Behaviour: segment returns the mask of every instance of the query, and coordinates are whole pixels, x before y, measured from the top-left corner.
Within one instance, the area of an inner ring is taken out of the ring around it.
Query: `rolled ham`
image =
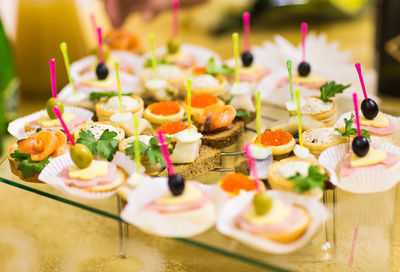
[[[38,128],[54,130],[59,130],[63,129],[62,126],[54,127],[42,127],[42,126],[38,124],[37,120],[33,120],[26,125],[33,130],[35,130]],[[76,116],[74,120],[71,121],[66,124],[69,130],[72,130],[85,122],[84,120],[77,116]]]
[[[373,165],[362,167],[351,167],[351,153],[349,153],[345,155],[343,163],[340,169],[340,176],[342,177],[346,177],[351,175],[358,171],[361,171],[367,169],[388,168],[394,165],[398,162],[399,159],[397,155],[393,153],[389,152],[387,152],[387,158],[383,161],[380,163]]]
[[[396,126],[389,118],[389,125],[386,127],[381,127],[365,126],[361,125],[361,129],[364,129],[370,132],[371,134],[379,136],[385,136],[392,135],[396,130]],[[356,126],[354,123],[353,125],[354,129]]]
[[[184,59],[180,60],[175,63],[176,65],[181,67],[183,68],[187,68],[192,66],[195,65],[196,61],[196,58],[191,54],[187,54],[187,55]]]
[[[104,176],[98,176],[91,180],[75,179],[69,177],[69,166],[66,167],[61,171],[60,176],[63,180],[66,185],[73,186],[79,188],[90,188],[111,183],[113,182],[116,176],[117,172],[117,168],[114,164],[110,163],[108,163],[108,170],[106,175]]]
[[[144,208],[148,210],[153,210],[162,213],[166,213],[179,212],[198,209],[204,205],[209,201],[210,197],[208,193],[201,190],[200,184],[197,182],[190,181],[196,188],[202,191],[202,197],[194,202],[181,204],[158,204],[154,201],[149,204]]]

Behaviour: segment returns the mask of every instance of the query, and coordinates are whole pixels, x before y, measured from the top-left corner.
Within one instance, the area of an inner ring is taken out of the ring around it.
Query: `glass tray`
[[[323,201],[330,213],[329,218],[307,245],[301,249],[290,254],[280,255],[267,254],[250,248],[232,239],[219,234],[214,227],[203,234],[190,238],[182,238],[174,240],[201,248],[215,254],[224,256],[273,271],[290,271],[294,270],[309,271],[347,271],[351,270],[370,271],[391,271],[393,250],[395,218],[398,204],[397,199],[397,186],[383,193],[360,195],[351,194],[338,189],[325,191]],[[123,203],[117,195],[106,200],[88,201],[77,201],[67,197],[49,185],[30,183],[22,181],[12,174],[9,168],[7,157],[3,157],[0,163],[0,182],[70,205],[86,210],[92,213],[118,221],[119,225],[120,249],[120,256],[129,258],[128,242],[137,240],[142,242],[166,239],[145,234],[136,228],[125,223],[119,216]],[[206,183],[215,183],[228,172],[232,171],[236,162],[245,158],[237,156],[223,156],[223,167],[217,171],[211,171],[195,179]],[[262,128],[270,123],[288,116],[286,110],[272,105],[264,104],[262,110]],[[254,137],[254,123],[249,123],[246,132],[240,142],[222,151],[227,152],[238,151],[244,142]],[[351,109],[351,101],[340,101],[340,114]],[[6,147],[15,143],[15,139],[9,136],[4,143]],[[383,108],[383,111],[390,114],[399,115],[396,111]]]

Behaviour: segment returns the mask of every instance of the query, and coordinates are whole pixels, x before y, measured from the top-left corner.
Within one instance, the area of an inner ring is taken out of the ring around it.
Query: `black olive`
[[[182,194],[184,190],[185,186],[185,182],[183,177],[182,176],[178,174],[173,174],[175,175],[170,175],[168,178],[168,186],[171,192],[174,196],[178,196]]]
[[[379,108],[375,101],[369,98],[366,100],[364,99],[361,104],[361,110],[365,118],[371,120],[375,118],[378,114],[379,112]]]
[[[244,67],[250,67],[252,65],[253,61],[253,56],[250,51],[246,51],[244,52],[243,52],[241,56],[242,60],[242,63]]]
[[[107,66],[102,62],[98,64],[96,68],[96,73],[97,77],[99,80],[103,80],[103,79],[107,78],[107,77],[109,73]]]
[[[369,148],[369,142],[367,138],[363,136],[359,136],[355,137],[352,143],[352,149],[355,154],[359,157],[363,157],[368,154]]]
[[[311,67],[309,63],[304,61],[300,63],[298,67],[298,71],[299,75],[305,77],[309,75],[311,71]]]

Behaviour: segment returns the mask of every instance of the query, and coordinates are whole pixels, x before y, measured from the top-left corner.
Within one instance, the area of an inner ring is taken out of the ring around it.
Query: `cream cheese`
[[[323,102],[321,99],[313,97],[309,97],[305,99],[305,103],[303,107],[301,107],[301,110],[302,114],[316,114],[331,110],[333,106],[333,102]]]
[[[197,76],[192,79],[192,88],[210,88],[215,87],[219,85],[219,81],[214,76],[207,74],[204,74]]]
[[[169,79],[178,78],[183,76],[183,73],[181,69],[176,66],[172,65],[158,65],[157,68],[157,73],[159,78],[162,79],[168,80]],[[153,72],[151,69],[150,75],[151,73],[151,77],[154,77]]]
[[[323,128],[319,128],[313,129],[304,135],[304,140],[307,142],[317,144],[328,144],[337,141],[339,141],[344,138],[332,127],[321,127]]]
[[[116,96],[109,98],[105,103],[101,103],[101,107],[105,110],[110,111],[119,111],[120,109],[119,99],[118,96]],[[123,96],[121,97],[122,103],[122,110],[124,111],[128,111],[136,108],[139,104],[139,102],[135,99],[129,96]]]
[[[298,173],[302,176],[307,176],[308,174],[308,170],[311,164],[309,162],[303,161],[293,161],[285,163],[281,167],[280,165],[279,171],[281,175],[285,178],[289,178],[296,175]]]
[[[239,110],[239,109],[253,112],[255,111],[255,107],[252,98],[253,95],[251,91],[250,84],[247,82],[240,82],[239,87],[235,82],[233,85],[231,90],[231,94],[233,97],[230,104],[236,109]]]
[[[90,130],[91,131],[93,135],[96,140],[100,140],[99,139],[105,130],[113,131],[114,132],[118,133],[118,132],[117,128],[111,125],[101,124],[94,124],[89,126],[84,129],[86,131]]]

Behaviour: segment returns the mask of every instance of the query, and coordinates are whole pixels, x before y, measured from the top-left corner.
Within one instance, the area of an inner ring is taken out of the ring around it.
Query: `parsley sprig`
[[[79,132],[79,138],[76,142],[83,144],[88,147],[93,154],[98,154],[102,155],[109,161],[111,161],[118,148],[119,141],[113,138],[117,136],[117,132],[106,130],[102,134],[98,140],[95,139],[93,133],[89,130]]]
[[[351,84],[346,85],[338,84],[337,85],[335,81],[331,81],[326,83],[320,87],[320,98],[323,102],[327,102],[337,94],[342,93],[343,93],[343,91],[351,86]]]
[[[215,75],[219,74],[226,75],[230,75],[234,73],[234,69],[229,68],[227,65],[223,65],[219,67],[215,64],[215,62],[214,58],[210,58],[206,64],[206,68],[207,74]]]
[[[243,110],[237,110],[236,116],[241,117],[247,116],[251,117],[252,116],[252,112],[251,111]]]
[[[168,62],[164,59],[157,59],[156,62],[157,65],[159,65],[172,64]],[[144,66],[146,68],[152,67],[152,59],[150,58],[148,59],[146,59]]]
[[[164,159],[159,145],[156,137],[152,137],[149,142],[149,146],[141,141],[139,141],[139,147],[141,156],[142,155],[146,155],[152,165],[154,165],[158,163],[159,162],[163,168],[165,165]],[[134,155],[135,152],[134,147],[134,141],[131,141],[125,151],[126,155]],[[169,148],[169,153],[172,154],[172,149]],[[167,142],[170,141],[170,138],[166,138]],[[134,156],[132,156],[132,159],[134,159]]]
[[[352,128],[354,117],[355,117],[353,113],[352,113],[349,119],[345,118],[344,117],[345,126],[344,130],[343,130],[336,128],[335,129],[336,132],[345,137],[348,137],[353,135],[357,135],[357,131],[356,128]],[[361,135],[367,138],[368,139],[370,139],[370,132],[364,129],[361,129]]]
[[[325,184],[325,180],[327,179],[327,175],[323,173],[320,172],[318,166],[316,165],[311,165],[308,169],[308,174],[307,176],[303,176],[298,173],[295,175],[289,178],[290,181],[295,182],[294,189],[299,193],[303,193],[307,191],[311,190],[314,188],[319,188],[323,191]]]
[[[15,161],[20,163],[16,169],[20,170],[24,178],[34,177],[35,173],[40,173],[43,169],[49,162],[49,158],[48,157],[41,161],[32,161],[32,160],[29,154],[24,153],[18,150],[16,150],[11,154],[10,155]]]
[[[105,92],[94,92],[90,93],[89,98],[90,101],[97,101],[101,99],[102,98],[108,98],[119,95],[118,94],[118,93],[114,91],[109,91]],[[120,95],[124,96],[129,96],[133,94],[131,93],[125,93]]]

